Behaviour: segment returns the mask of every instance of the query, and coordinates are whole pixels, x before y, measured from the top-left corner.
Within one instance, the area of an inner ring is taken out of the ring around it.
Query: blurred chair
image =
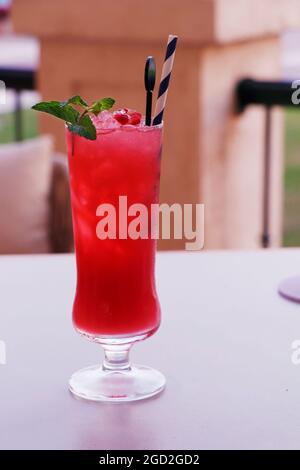
[[[50,207],[49,214],[49,229],[50,251],[54,253],[58,253],[69,252],[73,250],[73,242],[72,221],[70,203],[70,198],[68,177],[67,162],[66,155],[59,153],[57,153],[52,156],[52,175],[49,198],[49,203]]]
[[[21,254],[58,253],[71,252],[73,247],[72,224],[68,178],[67,161],[65,154],[58,154],[53,152],[53,137],[46,135],[14,143],[0,145],[0,254]]]
[[[15,120],[15,139],[17,143],[6,146],[0,146],[0,166],[1,170],[0,181],[6,188],[2,194],[4,201],[0,202],[0,210],[3,218],[7,218],[10,223],[0,225],[0,254],[21,253],[43,253],[47,252],[58,253],[69,252],[73,250],[73,238],[67,163],[67,157],[61,153],[53,153],[53,139],[48,136],[39,137],[35,140],[23,140],[24,136],[22,117],[21,94],[23,90],[35,91],[35,70],[31,68],[24,69],[16,67],[10,68],[0,67],[0,79],[4,81],[7,87],[15,91],[15,107],[14,112]],[[15,182],[13,176],[16,170],[19,174]],[[18,230],[23,232],[23,239],[17,234]],[[37,207],[31,209],[32,204]],[[27,180],[27,185],[22,182]],[[18,204],[22,209],[18,210]],[[11,179],[12,185],[8,184]]]

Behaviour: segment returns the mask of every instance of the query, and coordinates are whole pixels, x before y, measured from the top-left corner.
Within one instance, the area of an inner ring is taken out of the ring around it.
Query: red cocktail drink
[[[158,200],[162,138],[162,121],[177,40],[176,36],[170,35],[154,114],[152,119],[152,98],[155,82],[155,62],[152,56],[147,57],[144,73],[144,84],[146,92],[146,110],[145,123],[141,118],[141,113],[127,108],[109,111],[116,101],[108,96],[88,104],[80,95],[75,95],[64,101],[43,101],[33,106],[35,110],[47,113],[65,121],[68,152],[73,223],[77,269],[77,284],[73,310],[73,322],[78,332],[91,340],[101,344],[104,351],[104,359],[102,363],[79,370],[72,375],[69,382],[69,389],[75,396],[89,400],[118,402],[144,399],[155,395],[164,389],[165,377],[158,371],[149,367],[129,363],[129,353],[133,344],[148,337],[156,331],[160,323],[160,307],[156,292],[154,270],[158,215]]]
[[[151,238],[151,205],[158,202],[162,126],[148,127],[141,125],[121,125],[115,121],[110,113],[104,112],[102,117],[94,120],[97,130],[97,140],[91,141],[67,131],[68,153],[74,233],[77,265],[77,287],[73,310],[73,320],[76,328],[81,332],[96,339],[143,337],[150,335],[158,328],[160,321],[160,309],[155,287],[154,270],[155,248],[155,240]],[[148,210],[148,238],[131,239],[128,233],[128,226],[134,217],[128,215],[125,206],[119,207],[119,196],[127,196],[127,209],[134,204],[143,204]],[[115,207],[116,238],[100,239],[96,232],[97,225],[101,219],[97,213],[97,208],[104,203]]]

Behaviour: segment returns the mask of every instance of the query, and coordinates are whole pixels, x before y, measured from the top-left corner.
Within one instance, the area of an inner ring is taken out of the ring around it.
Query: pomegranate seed
[[[141,121],[141,113],[137,112],[137,111],[126,108],[125,108],[118,110],[113,113],[114,118],[121,124],[123,125],[127,124],[136,125],[140,123]]]
[[[137,112],[128,112],[129,116],[129,124],[134,125],[136,125],[140,123],[141,121],[141,113]]]
[[[120,111],[116,111],[118,112],[113,113],[114,118],[121,124],[124,125],[128,123],[129,119],[128,115],[124,112]]]

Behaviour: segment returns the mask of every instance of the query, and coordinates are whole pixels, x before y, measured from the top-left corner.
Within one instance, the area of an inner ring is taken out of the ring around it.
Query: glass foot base
[[[164,376],[157,370],[144,366],[138,365],[134,365],[125,370],[108,370],[98,365],[79,370],[73,374],[69,382],[69,390],[77,397],[88,400],[114,402],[118,403],[145,399],[154,396],[163,390],[166,382]]]
[[[278,288],[278,291],[281,296],[288,300],[300,303],[300,276],[296,276],[298,277],[293,277],[285,279],[281,282]]]

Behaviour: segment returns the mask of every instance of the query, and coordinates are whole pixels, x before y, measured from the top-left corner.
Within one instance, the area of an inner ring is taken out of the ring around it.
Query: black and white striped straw
[[[155,110],[154,117],[152,125],[157,125],[162,122],[163,114],[165,108],[170,78],[174,61],[175,53],[177,42],[177,36],[173,35],[169,35],[165,59],[164,61],[158,95]]]

